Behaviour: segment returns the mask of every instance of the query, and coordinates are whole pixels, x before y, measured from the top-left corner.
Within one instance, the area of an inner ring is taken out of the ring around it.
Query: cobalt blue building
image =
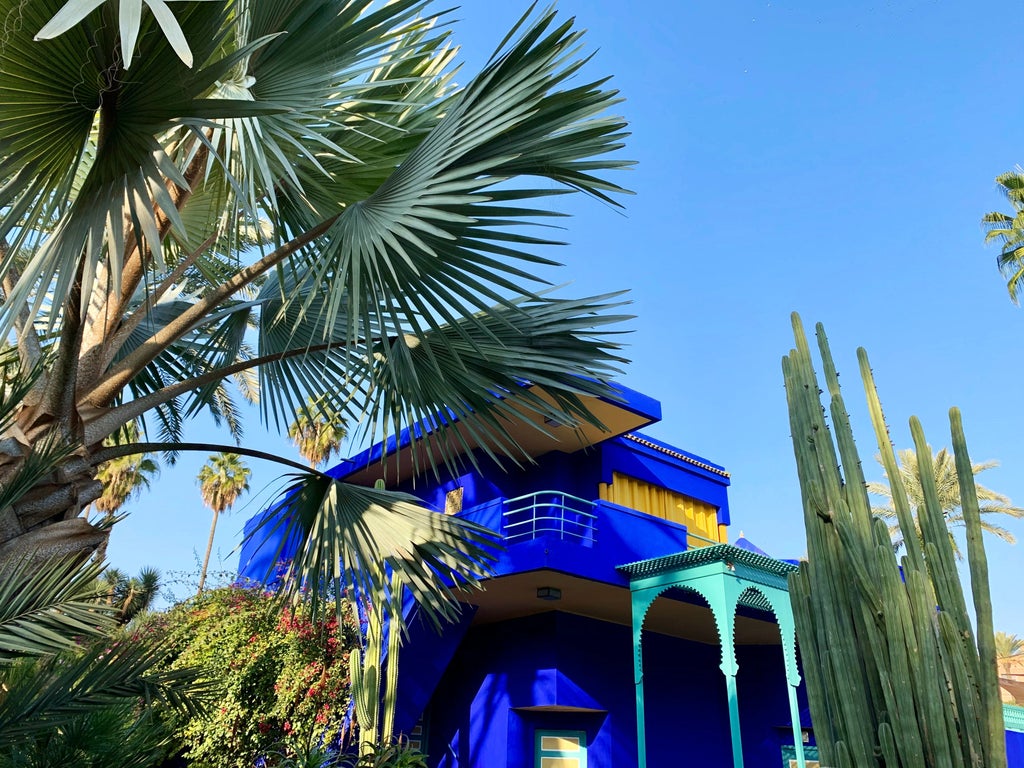
[[[401,656],[396,730],[413,735],[436,768],[620,768],[688,765],[760,768],[815,765],[813,742],[797,665],[792,621],[785,580],[792,565],[772,559],[742,539],[730,545],[729,475],[724,469],[700,457],[644,436],[639,430],[661,419],[659,402],[623,388],[620,400],[587,403],[609,431],[513,428],[535,463],[510,472],[478,459],[479,468],[438,480],[412,477],[414,441],[394,440],[387,452],[378,445],[336,467],[331,473],[349,482],[371,485],[376,481],[414,493],[440,514],[461,515],[501,533],[506,546],[484,591],[465,593],[462,620],[439,635],[415,618]],[[243,548],[239,575],[260,580],[277,543]]]
[[[665,768],[679,765],[760,768],[816,766],[816,753],[797,662],[793,620],[784,577],[795,566],[771,558],[741,538],[729,545],[729,475],[722,467],[637,432],[661,418],[658,401],[620,387],[621,400],[591,400],[588,405],[608,429],[569,430],[548,424],[548,434],[522,423],[509,429],[536,463],[510,472],[477,457],[478,470],[426,480],[411,475],[417,443],[405,437],[342,462],[330,472],[349,482],[371,485],[378,480],[416,495],[440,514],[461,515],[501,532],[506,547],[484,592],[465,593],[462,620],[439,635],[410,614],[411,637],[401,650],[396,731],[411,734],[436,768]],[[269,570],[281,542],[244,546],[239,575],[259,582]],[[1024,768],[1024,708],[1006,706],[1010,766]],[[247,523],[247,535],[262,514]]]
[[[413,452],[423,447],[407,438],[376,446],[330,470],[346,482],[371,485],[378,481],[415,494],[440,514],[461,515],[501,533],[506,546],[485,591],[464,594],[463,619],[440,635],[410,614],[411,636],[402,650],[396,730],[412,736],[437,768],[663,768],[678,766],[816,767],[816,752],[796,660],[794,631],[784,576],[794,567],[769,557],[741,537],[729,545],[728,473],[721,467],[636,431],[661,419],[659,402],[621,387],[619,400],[587,403],[608,430],[586,427],[580,433],[548,424],[547,435],[525,424],[509,429],[535,462],[517,471],[504,471],[478,456],[480,469],[430,480],[412,477]],[[239,576],[259,581],[270,571],[281,542],[243,546]],[[1005,706],[1009,766],[1024,768],[1024,707]],[[247,523],[247,534],[262,517],[261,513]]]

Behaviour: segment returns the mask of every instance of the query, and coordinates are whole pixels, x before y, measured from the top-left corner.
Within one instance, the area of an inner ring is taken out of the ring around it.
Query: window
[[[537,730],[536,734],[535,747],[535,768],[586,768],[586,734],[582,731],[569,731]]]

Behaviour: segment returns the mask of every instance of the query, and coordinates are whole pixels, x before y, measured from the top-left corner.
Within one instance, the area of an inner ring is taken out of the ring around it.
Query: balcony
[[[556,490],[545,490],[513,498],[498,498],[462,511],[459,515],[501,533],[505,545],[495,569],[497,576],[546,568],[613,583],[626,583],[615,567],[626,563],[678,553],[686,550],[718,543],[689,533],[686,526],[603,500],[587,500]]]
[[[598,503],[557,491],[542,491],[503,501],[501,533],[505,542],[510,545],[518,542],[550,536],[562,540],[572,541],[582,546],[593,547],[596,539],[598,517],[595,511]]]

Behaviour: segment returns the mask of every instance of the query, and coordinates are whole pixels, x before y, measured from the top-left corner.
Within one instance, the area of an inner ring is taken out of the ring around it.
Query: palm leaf
[[[178,18],[189,39],[201,41],[195,52],[204,67],[190,68],[177,60],[165,36],[149,33],[157,22],[148,14],[142,22],[139,61],[129,77],[122,67],[110,3],[93,10],[83,21],[53,40],[32,41],[32,33],[57,11],[57,0],[41,0],[28,10],[15,0],[0,0],[0,15],[23,17],[0,49],[0,176],[8,181],[0,188],[0,207],[8,209],[0,225],[0,236],[12,236],[11,252],[0,268],[0,275],[10,270],[13,254],[28,246],[33,252],[0,315],[0,328],[9,333],[15,315],[9,307],[31,306],[37,312],[46,300],[62,307],[79,273],[85,295],[89,295],[98,274],[108,274],[116,292],[119,283],[124,244],[124,215],[128,214],[134,239],[147,245],[158,265],[161,261],[160,214],[180,229],[182,224],[166,186],[168,181],[185,188],[184,179],[157,139],[181,123],[199,125],[212,116],[246,115],[276,109],[248,102],[204,98],[205,94],[249,49],[242,49],[211,59],[222,48],[228,15],[225,2],[188,3]],[[96,152],[85,152],[97,120],[99,125]],[[88,173],[80,180],[81,165],[88,160]],[[55,227],[50,225],[57,211],[62,215]]]
[[[29,736],[50,732],[84,715],[109,706],[141,701],[147,706],[160,703],[193,715],[201,714],[214,693],[211,684],[200,679],[200,670],[193,668],[170,670],[161,668],[172,650],[160,642],[146,638],[124,639],[95,644],[76,656],[58,656],[28,665],[20,665],[3,678],[7,694],[0,698],[0,749],[7,749]]]
[[[317,606],[322,595],[332,596],[341,611],[342,597],[347,594],[370,600],[373,605],[392,605],[389,571],[397,575],[436,626],[457,614],[458,604],[451,590],[456,587],[473,586],[489,572],[497,543],[491,531],[468,521],[431,512],[408,494],[346,484],[319,473],[292,475],[293,480],[273,509],[249,536],[298,544],[285,584],[292,595],[308,594]],[[392,617],[400,626],[401,616]]]
[[[103,590],[96,581],[103,569],[101,564],[82,562],[81,558],[64,558],[41,567],[27,560],[0,575],[0,665],[18,658],[54,654],[77,647],[78,638],[101,636],[115,628],[114,609],[98,602]]]
[[[310,279],[328,288],[325,322],[329,328],[343,311],[349,319],[348,339],[365,337],[376,327],[420,333],[433,322],[469,316],[522,291],[522,282],[534,279],[514,262],[544,263],[520,247],[550,242],[514,233],[509,227],[528,220],[535,211],[508,206],[508,202],[557,194],[549,188],[494,190],[495,186],[514,176],[538,176],[607,199],[606,192],[622,190],[593,176],[593,171],[627,165],[603,156],[618,147],[624,125],[620,119],[599,116],[616,98],[596,82],[561,91],[559,85],[578,71],[583,62],[572,57],[580,36],[567,23],[549,32],[555,17],[549,13],[539,18],[518,43],[497,57],[462,93],[439,124],[370,198],[344,209],[310,268]]]

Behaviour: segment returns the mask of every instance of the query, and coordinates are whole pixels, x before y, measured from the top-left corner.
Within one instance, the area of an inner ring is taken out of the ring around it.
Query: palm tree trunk
[[[213,515],[208,542],[201,570],[197,593],[197,595],[202,593],[205,583],[210,558],[214,541],[215,533],[219,515],[219,510],[215,508],[213,511]]]

